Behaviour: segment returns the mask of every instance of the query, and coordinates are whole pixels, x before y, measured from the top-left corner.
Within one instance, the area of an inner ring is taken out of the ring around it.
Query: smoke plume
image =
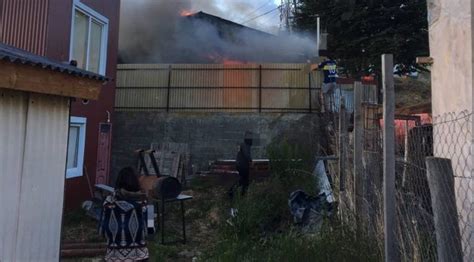
[[[277,36],[234,24],[207,14],[227,15],[225,10],[232,10],[232,13],[250,13],[254,7],[241,1],[226,1],[208,0],[204,1],[190,0],[123,0],[122,5],[119,48],[120,52],[120,63],[207,63],[246,62],[252,63],[265,62],[305,62],[314,57],[317,46],[313,38],[294,35]],[[201,10],[207,13],[194,14]],[[228,6],[222,7],[223,1]]]

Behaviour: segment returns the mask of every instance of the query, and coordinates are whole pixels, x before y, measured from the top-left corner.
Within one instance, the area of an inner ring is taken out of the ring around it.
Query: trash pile
[[[317,196],[313,196],[309,195],[302,190],[298,190],[291,193],[288,202],[289,207],[295,223],[301,226],[302,233],[313,234],[319,232],[320,229],[325,218],[329,218],[334,215],[336,203],[333,196],[331,186],[328,179],[323,161],[318,161],[312,174],[317,178],[319,193]]]

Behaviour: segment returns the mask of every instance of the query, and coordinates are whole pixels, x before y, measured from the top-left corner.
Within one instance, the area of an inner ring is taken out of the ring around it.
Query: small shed
[[[65,177],[71,98],[98,99],[102,85],[107,81],[106,77],[81,70],[69,65],[50,60],[4,44],[0,44],[0,237],[0,261],[59,261]]]

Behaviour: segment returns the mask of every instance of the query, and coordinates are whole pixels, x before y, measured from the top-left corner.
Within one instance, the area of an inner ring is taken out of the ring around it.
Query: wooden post
[[[384,159],[383,164],[383,170],[384,180],[383,182],[384,208],[385,260],[386,262],[399,261],[397,240],[396,231],[397,224],[396,221],[396,206],[395,183],[395,129],[394,125],[395,121],[395,97],[394,86],[393,69],[394,67],[392,54],[383,54],[382,59],[383,89],[383,119],[384,123],[383,138],[383,155]]]
[[[405,128],[404,151],[404,162],[407,163],[411,163],[409,160],[409,152],[410,140],[409,135],[410,131],[409,126],[409,120],[405,120]],[[405,184],[406,179],[410,169],[410,167],[406,166],[403,167],[402,183]]]
[[[346,149],[347,143],[346,139],[347,135],[346,118],[346,113],[345,102],[344,97],[341,96],[340,102],[339,113],[339,166],[340,192],[346,191],[345,190],[345,185],[346,153]]]
[[[171,85],[172,71],[172,67],[170,64],[169,69],[168,75],[167,92],[167,97],[166,108],[166,112],[169,112],[170,104],[170,97]]]
[[[363,87],[361,82],[354,82],[354,130],[353,134],[354,140],[354,151],[353,155],[354,179],[355,209],[356,213],[358,219],[362,218],[362,216],[367,214],[363,210],[363,202],[364,192],[363,186],[364,182],[363,157],[363,149],[364,123],[362,107],[363,93]]]
[[[431,194],[431,199],[434,217],[436,236],[438,259],[440,261],[448,261],[459,262],[463,261],[463,256],[461,238],[456,202],[454,183],[454,175],[450,159],[446,159],[431,157],[426,157],[426,163],[428,174],[428,181]]]

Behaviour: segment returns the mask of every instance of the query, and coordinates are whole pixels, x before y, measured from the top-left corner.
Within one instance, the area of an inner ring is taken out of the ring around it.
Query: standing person
[[[105,261],[109,262],[122,261],[148,261],[149,256],[149,252],[146,245],[146,236],[147,232],[146,223],[146,194],[141,192],[138,178],[133,168],[127,167],[120,171],[116,182],[116,186],[114,194],[107,197],[104,203],[103,212],[101,218],[99,231],[107,240],[107,248],[105,257]]]
[[[253,142],[252,135],[249,131],[246,130],[243,143],[241,143],[236,159],[236,167],[239,174],[239,185],[241,188],[241,195],[245,195],[249,185],[249,178],[250,168],[252,164],[251,147]]]
[[[334,99],[335,99],[334,95],[337,90],[337,86],[336,82],[337,78],[337,65],[335,61],[329,56],[325,61],[319,64],[318,68],[322,69],[324,73],[324,80],[322,88],[322,96],[321,96],[325,110],[328,112],[332,111],[332,107],[334,106]]]

